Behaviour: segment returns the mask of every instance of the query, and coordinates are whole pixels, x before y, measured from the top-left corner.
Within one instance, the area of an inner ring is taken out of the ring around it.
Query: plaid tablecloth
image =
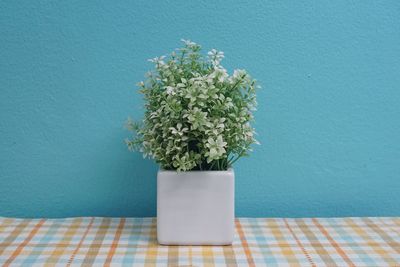
[[[154,266],[326,266],[400,266],[400,218],[303,218],[299,219],[269,218],[240,218],[236,220],[236,235],[232,246],[159,246],[156,241],[156,220],[152,218],[113,218],[86,217],[82,218],[54,219],[24,219],[0,218],[0,265],[7,266]]]

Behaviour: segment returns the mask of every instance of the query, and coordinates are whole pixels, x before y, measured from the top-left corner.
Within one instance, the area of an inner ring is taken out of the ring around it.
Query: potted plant
[[[246,156],[251,149],[251,145],[257,142],[254,137],[254,128],[249,124],[253,119],[252,113],[256,105],[256,82],[243,70],[236,70],[230,76],[220,63],[224,56],[223,52],[212,49],[207,56],[202,56],[200,44],[183,40],[184,46],[171,53],[168,57],[161,57],[148,60],[155,64],[155,69],[147,73],[147,80],[138,84],[145,101],[145,115],[143,121],[139,123],[128,120],[128,126],[133,132],[133,138],[126,140],[129,149],[140,151],[146,156],[153,158],[160,166],[157,177],[157,236],[159,244],[174,245],[227,245],[232,243],[234,232],[234,173],[232,166],[239,158]]]

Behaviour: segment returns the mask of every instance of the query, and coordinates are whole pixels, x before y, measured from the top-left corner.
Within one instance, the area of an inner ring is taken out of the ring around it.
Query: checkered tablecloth
[[[375,266],[400,266],[400,218],[303,218],[299,219],[269,218],[240,218],[236,220],[236,235],[232,246],[158,246],[156,239],[156,220],[152,218],[113,218],[86,217],[82,218],[54,219],[24,219],[0,218],[0,266],[179,266]]]

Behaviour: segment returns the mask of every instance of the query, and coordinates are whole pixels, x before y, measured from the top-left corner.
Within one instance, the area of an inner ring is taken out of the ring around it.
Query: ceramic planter
[[[230,169],[226,171],[198,171],[180,172],[159,170],[157,177],[157,238],[159,243],[163,245],[228,245],[232,243],[234,234],[234,171]]]

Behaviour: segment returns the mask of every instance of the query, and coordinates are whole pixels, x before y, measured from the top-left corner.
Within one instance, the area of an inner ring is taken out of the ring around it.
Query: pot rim
[[[234,173],[234,169],[232,167],[225,170],[197,170],[183,171],[169,170],[165,170],[161,168],[159,168],[158,172],[167,172],[180,174],[191,173]]]

